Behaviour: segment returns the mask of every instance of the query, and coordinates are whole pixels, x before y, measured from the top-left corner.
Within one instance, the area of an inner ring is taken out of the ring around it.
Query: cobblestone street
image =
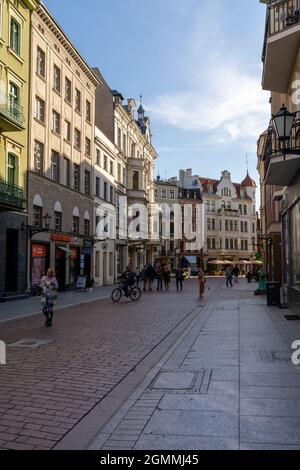
[[[170,293],[146,293],[138,303],[123,302],[116,305],[105,299],[77,305],[56,311],[53,329],[44,328],[42,314],[0,323],[0,338],[7,343],[7,365],[0,368],[1,397],[0,442],[2,448],[15,449],[86,448],[125,449],[240,448],[300,447],[300,370],[291,364],[291,342],[300,338],[300,322],[287,321],[284,316],[291,313],[287,310],[265,307],[266,298],[252,295],[256,285],[249,286],[243,278],[239,285],[227,290],[224,285],[224,278],[208,279],[209,290],[204,301],[199,302],[196,281],[186,281],[183,293],[174,292],[174,282]]]

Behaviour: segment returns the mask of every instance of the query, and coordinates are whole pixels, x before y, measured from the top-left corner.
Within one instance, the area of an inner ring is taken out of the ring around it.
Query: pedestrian
[[[146,270],[147,266],[145,265],[144,265],[142,270],[141,271],[141,279],[143,282],[143,290],[146,291],[147,285],[147,281]]]
[[[232,269],[228,266],[226,270],[226,286],[229,287],[229,283],[231,287],[233,287],[232,278]]]
[[[54,314],[53,308],[56,302],[57,298],[58,283],[53,268],[48,268],[46,276],[42,277],[40,285],[41,293],[41,297],[42,311],[46,318],[45,326],[48,327],[52,326],[53,312]]]
[[[201,299],[204,297],[205,289],[206,277],[205,279],[204,273],[202,269],[200,269],[198,275],[199,290],[199,294]]]
[[[152,286],[154,281],[156,277],[156,271],[152,264],[150,262],[145,271],[145,274],[147,279],[147,283],[149,287],[149,291],[152,291]]]
[[[176,286],[178,292],[180,286],[180,291],[184,290],[183,289],[184,273],[183,268],[179,267],[176,270],[175,274],[176,280]]]
[[[252,277],[252,272],[249,270],[247,273],[247,277],[248,283],[251,283]]]
[[[137,267],[135,273],[137,287],[139,287],[139,284],[141,276],[141,272],[140,268]]]
[[[239,282],[239,278],[240,270],[237,265],[233,270],[232,272],[234,276],[234,283],[238,283]]]
[[[168,292],[171,279],[171,274],[169,268],[168,270],[168,266],[165,266],[163,272],[163,277],[165,289],[166,292],[167,290]]]
[[[163,285],[163,270],[161,265],[159,265],[156,270],[157,286],[157,291],[162,291]]]

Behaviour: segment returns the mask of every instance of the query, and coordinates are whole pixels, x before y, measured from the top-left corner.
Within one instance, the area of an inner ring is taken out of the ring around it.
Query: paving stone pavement
[[[300,367],[291,363],[291,343],[300,338],[300,321],[287,321],[285,317],[290,311],[266,306],[266,297],[248,296],[251,288],[243,282],[228,292],[222,285],[208,298],[208,302],[189,330],[182,335],[178,342],[148,375],[140,386],[109,422],[101,429],[89,448],[110,450],[131,449],[175,450],[242,449],[300,449]]]
[[[7,364],[0,367],[0,447],[11,449],[51,449],[81,421],[114,387],[180,323],[200,304],[195,281],[185,282],[183,294],[174,292],[174,282],[169,293],[146,293],[138,303],[131,303],[126,300],[117,305],[108,300],[101,300],[74,306],[56,311],[52,328],[45,328],[42,314],[0,323],[0,339],[7,343]],[[222,280],[213,280],[208,297],[213,296]],[[18,309],[22,314],[22,309],[25,301],[19,301]]]

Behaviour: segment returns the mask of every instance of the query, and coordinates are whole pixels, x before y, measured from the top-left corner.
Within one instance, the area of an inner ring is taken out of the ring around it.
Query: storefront
[[[33,242],[31,246],[31,260],[32,258],[31,266],[31,286],[34,291],[40,284],[41,278],[45,275],[47,270],[49,266],[50,252],[50,247],[49,243],[37,243]]]

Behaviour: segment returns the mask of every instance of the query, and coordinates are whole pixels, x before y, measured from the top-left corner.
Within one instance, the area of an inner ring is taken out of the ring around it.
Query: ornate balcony
[[[267,7],[267,15],[265,37],[262,58],[264,63],[263,84],[264,89],[278,92],[285,93],[288,87],[296,56],[299,47],[300,35],[300,0],[272,0]],[[268,3],[264,0],[260,0],[264,3]]]
[[[8,96],[0,92],[0,130],[5,132],[23,130],[24,128],[24,119],[23,108],[12,99]]]
[[[9,209],[12,208],[22,210],[24,207],[24,198],[23,189],[19,187],[10,184],[0,179],[0,206],[3,206]]]
[[[275,131],[273,127],[269,127],[267,135],[263,158],[265,165],[265,183],[268,185],[283,186],[289,186],[300,169],[300,119],[298,118],[295,122],[293,127],[290,141],[288,142],[286,150],[282,153]]]

